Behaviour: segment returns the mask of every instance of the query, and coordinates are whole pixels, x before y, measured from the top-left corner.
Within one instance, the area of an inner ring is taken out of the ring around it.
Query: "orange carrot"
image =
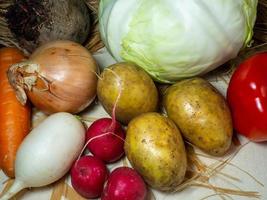
[[[10,85],[7,78],[7,71],[10,65],[14,64],[21,61],[24,57],[22,53],[18,50],[14,48],[1,48],[0,51],[0,166],[4,173],[11,178],[14,177],[14,165],[16,153],[19,146],[24,138],[30,130],[30,126],[31,118],[30,119],[31,112],[29,104],[25,106],[21,105],[17,99],[15,93],[13,89]]]

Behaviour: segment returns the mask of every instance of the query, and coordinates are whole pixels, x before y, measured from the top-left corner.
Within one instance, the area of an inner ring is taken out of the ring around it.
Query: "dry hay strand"
[[[219,196],[222,200],[229,199],[234,199],[230,196],[234,195],[237,196],[243,196],[249,198],[253,198],[260,199],[260,194],[256,191],[245,191],[240,188],[231,182],[230,181],[238,182],[242,181],[238,178],[233,176],[226,173],[222,172],[222,169],[229,165],[236,168],[250,177],[257,184],[262,187],[264,187],[264,185],[249,173],[237,166],[231,163],[231,162],[242,148],[248,144],[248,143],[241,145],[236,147],[235,151],[227,158],[223,160],[212,157],[204,154],[200,154],[195,152],[195,148],[190,143],[187,149],[189,167],[186,176],[185,181],[180,185],[176,188],[175,192],[184,190],[189,187],[199,187],[209,189],[215,192],[213,194],[205,197],[200,200],[207,199],[214,196]],[[219,177],[226,181],[235,187],[234,189],[232,188],[219,187],[210,183],[210,179],[215,176]],[[200,157],[206,157],[210,159],[217,161],[210,165],[205,164],[204,162],[200,160]]]
[[[257,15],[257,18],[256,23],[254,29],[254,38],[257,42],[258,43],[266,43],[267,41],[267,0],[259,0]]]
[[[2,184],[5,184],[4,188],[0,193],[0,197],[6,193],[10,188],[12,185],[14,181],[14,179],[8,179]],[[25,189],[23,190],[18,193],[13,197],[9,200],[16,200],[21,198],[27,190],[28,189]]]
[[[92,27],[89,39],[88,40],[85,45],[91,52],[95,52],[104,47],[104,44],[102,43],[99,31],[98,22],[98,10],[99,0],[85,0],[85,2],[91,11],[92,18],[93,24],[92,22]]]
[[[97,16],[98,12],[98,7],[100,0],[85,0],[85,3],[88,5],[89,9],[93,12],[91,13]]]
[[[64,177],[58,181],[57,182],[53,184],[53,188],[52,193],[50,197],[50,200],[59,200],[63,199],[76,200],[86,200],[86,199],[79,195],[71,186],[66,183],[66,177]]]
[[[9,28],[8,27],[7,20],[6,22],[5,15],[7,11],[7,8],[11,5],[13,1],[9,0],[1,0],[0,3],[0,43],[1,45],[11,47],[9,46],[14,46],[22,50],[19,46],[17,41],[12,34]]]

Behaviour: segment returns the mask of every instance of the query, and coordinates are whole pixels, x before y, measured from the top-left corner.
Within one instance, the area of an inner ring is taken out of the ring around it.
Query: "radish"
[[[108,176],[108,171],[103,161],[94,156],[83,156],[75,162],[71,169],[71,182],[74,189],[82,196],[86,198],[95,198],[100,197],[103,189],[104,184]]]
[[[141,177],[134,169],[127,167],[119,167],[112,171],[102,194],[101,200],[145,200],[147,195],[147,190],[146,185],[142,178]]]
[[[85,129],[82,123],[74,116],[68,113],[62,112],[51,115],[42,122],[27,135],[20,146],[17,153],[15,163],[15,181],[9,190],[0,199],[1,200],[7,200],[9,199],[22,189],[30,187],[39,187],[47,185],[56,181],[65,175],[71,167],[74,161],[79,155],[83,147],[85,140]]]
[[[124,153],[124,146],[125,132],[121,126],[118,122],[112,119],[108,118],[101,118],[92,123],[92,124],[88,129],[86,135],[86,136],[88,143],[87,147],[91,152],[94,155],[107,163],[114,162],[121,158]]]

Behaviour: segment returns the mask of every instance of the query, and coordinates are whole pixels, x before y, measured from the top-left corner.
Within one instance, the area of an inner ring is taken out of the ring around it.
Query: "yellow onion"
[[[9,81],[15,90],[20,103],[25,104],[28,98],[33,104],[35,106],[46,113],[65,112],[76,113],[81,111],[87,107],[94,99],[96,95],[96,91],[98,67],[94,59],[88,50],[84,47],[77,43],[69,41],[53,41],[42,46],[35,50],[28,60],[11,66],[8,71],[8,75]]]

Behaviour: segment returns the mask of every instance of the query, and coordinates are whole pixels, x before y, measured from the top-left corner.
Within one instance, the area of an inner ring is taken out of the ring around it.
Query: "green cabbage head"
[[[229,60],[237,56],[239,51],[250,43],[253,33],[253,28],[256,18],[257,0],[101,0],[99,10],[100,31],[101,37],[109,52],[118,62],[122,61],[126,61],[134,63],[138,65],[148,72],[155,80],[162,82],[171,83],[181,79],[204,74],[214,69]]]

